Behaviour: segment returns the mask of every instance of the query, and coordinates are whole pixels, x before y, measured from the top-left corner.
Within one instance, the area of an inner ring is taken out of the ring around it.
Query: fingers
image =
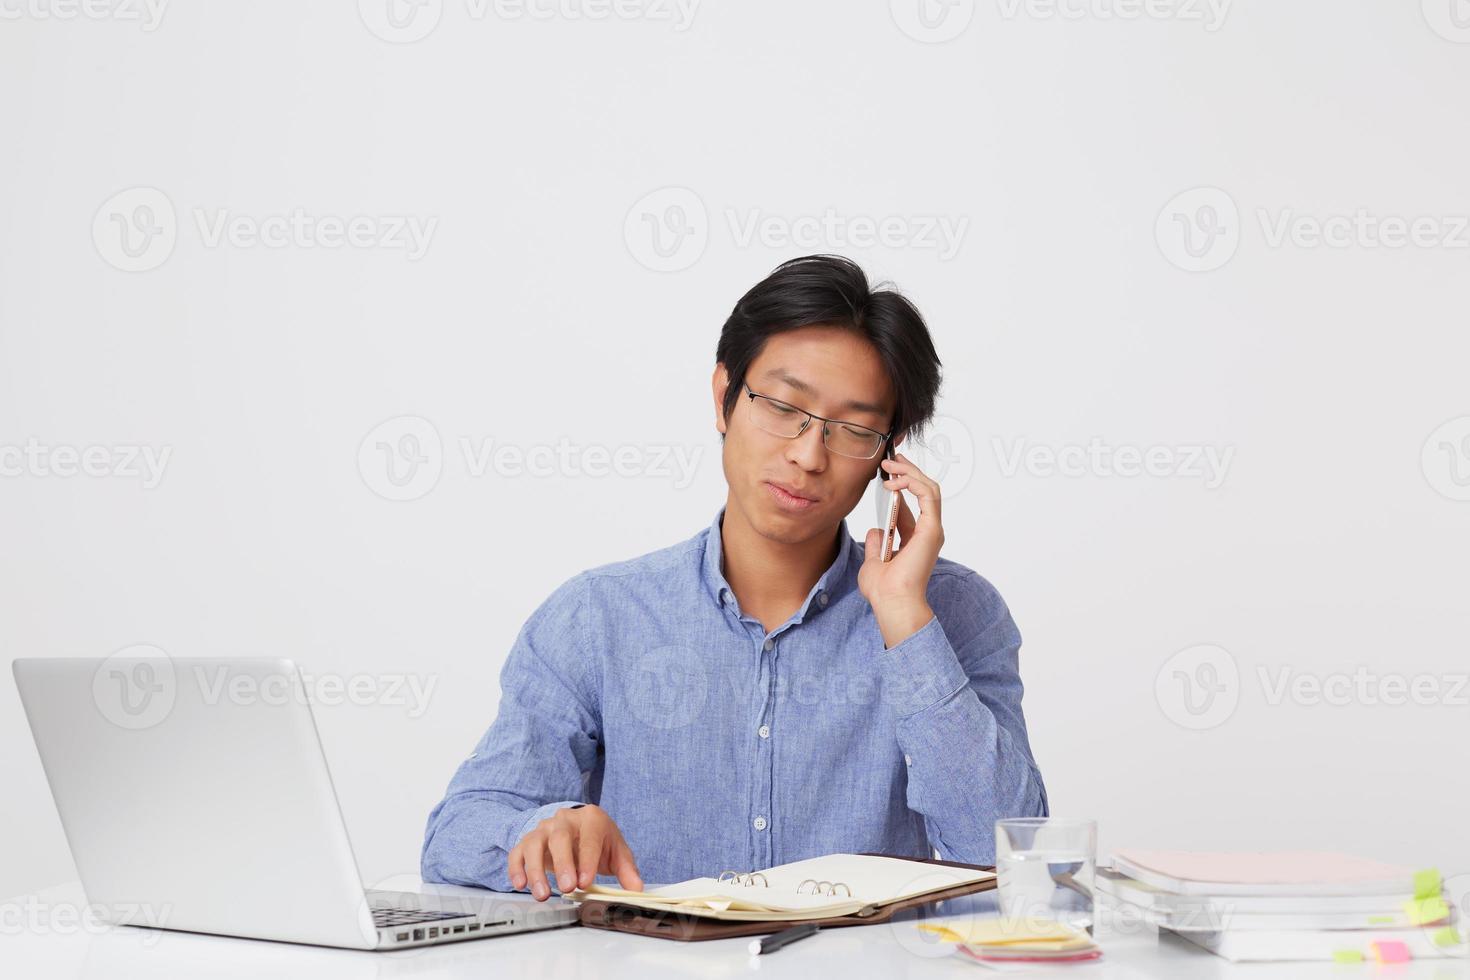
[[[550,895],[550,888],[545,875],[545,837],[534,831],[521,843],[525,850],[525,872],[533,897],[539,901],[546,901]]]
[[[563,894],[592,886],[599,872],[616,874],[621,884],[630,890],[642,890],[643,885],[630,849],[611,819],[596,806],[588,805],[572,811],[564,809],[538,824],[508,855],[507,870],[512,883],[518,889],[528,886],[537,901],[545,901],[551,894],[550,874],[554,876],[557,888]]]
[[[885,487],[891,490],[906,489],[913,493],[919,503],[919,522],[926,516],[932,515],[937,521],[940,517],[940,488],[937,483],[925,475],[906,457],[900,454],[894,460],[884,460],[882,465],[892,476]]]
[[[628,890],[639,891],[643,890],[643,883],[635,862],[631,849],[619,834],[610,841],[610,862],[609,871],[617,876],[620,885]]]
[[[559,890],[564,894],[573,891],[577,883],[576,864],[573,849],[573,838],[570,827],[564,821],[556,821],[556,824],[547,836],[547,846],[550,853]]]
[[[587,888],[594,882],[605,852],[608,835],[602,826],[595,824],[588,826],[584,826],[577,844],[576,878],[576,887]]]
[[[524,861],[525,839],[516,845],[509,853],[507,868],[510,881],[513,889],[520,890],[526,886],[526,877],[524,869]]]

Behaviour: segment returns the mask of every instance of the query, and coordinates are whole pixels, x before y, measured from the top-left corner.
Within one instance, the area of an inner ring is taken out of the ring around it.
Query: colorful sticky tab
[[[1402,941],[1374,941],[1370,946],[1377,962],[1381,964],[1409,962],[1412,958],[1407,946]]]
[[[1437,897],[1417,899],[1406,902],[1403,907],[1411,925],[1417,926],[1437,922],[1448,917],[1450,913],[1448,905],[1442,897]]]
[[[1375,915],[1367,917],[1369,925],[1385,925],[1394,923],[1394,917],[1390,915]]]
[[[1432,943],[1438,947],[1460,946],[1462,939],[1457,928],[1453,926],[1445,926],[1432,933],[1430,937]]]
[[[1419,899],[1425,899],[1439,896],[1442,889],[1442,881],[1440,873],[1437,869],[1425,869],[1414,873],[1414,898]]]
[[[1354,949],[1341,949],[1333,952],[1332,959],[1338,963],[1362,963],[1365,957],[1361,951]]]

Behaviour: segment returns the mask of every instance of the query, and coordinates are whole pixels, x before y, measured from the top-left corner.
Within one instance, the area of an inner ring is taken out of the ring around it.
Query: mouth
[[[766,481],[764,485],[777,504],[784,509],[793,512],[807,511],[817,503],[817,499],[800,495],[794,490],[777,483]]]

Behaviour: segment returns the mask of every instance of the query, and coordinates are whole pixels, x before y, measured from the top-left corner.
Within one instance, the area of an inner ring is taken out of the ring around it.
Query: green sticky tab
[[[1394,921],[1394,917],[1389,915],[1376,915],[1367,917],[1369,925],[1377,925],[1392,924]]]
[[[1445,918],[1449,915],[1449,907],[1442,897],[1415,899],[1405,903],[1403,907],[1411,925],[1417,926],[1435,922]]]
[[[1433,944],[1438,947],[1459,946],[1462,940],[1457,929],[1452,926],[1447,926],[1433,932],[1430,937]]]
[[[1353,949],[1343,949],[1334,951],[1332,955],[1334,962],[1341,963],[1360,963],[1364,961],[1364,955],[1361,951]]]
[[[1425,899],[1439,896],[1442,888],[1442,881],[1440,873],[1437,869],[1426,869],[1414,873],[1414,898],[1419,899]]]

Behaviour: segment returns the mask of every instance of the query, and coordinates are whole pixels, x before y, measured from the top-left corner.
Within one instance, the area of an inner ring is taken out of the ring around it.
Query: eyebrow
[[[779,381],[796,390],[809,395],[818,396],[818,392],[813,386],[790,374],[783,368],[774,368],[769,370],[762,375],[763,379]],[[840,408],[844,411],[864,412],[880,416],[885,415],[885,409],[881,406],[868,402],[857,400],[850,400]]]

